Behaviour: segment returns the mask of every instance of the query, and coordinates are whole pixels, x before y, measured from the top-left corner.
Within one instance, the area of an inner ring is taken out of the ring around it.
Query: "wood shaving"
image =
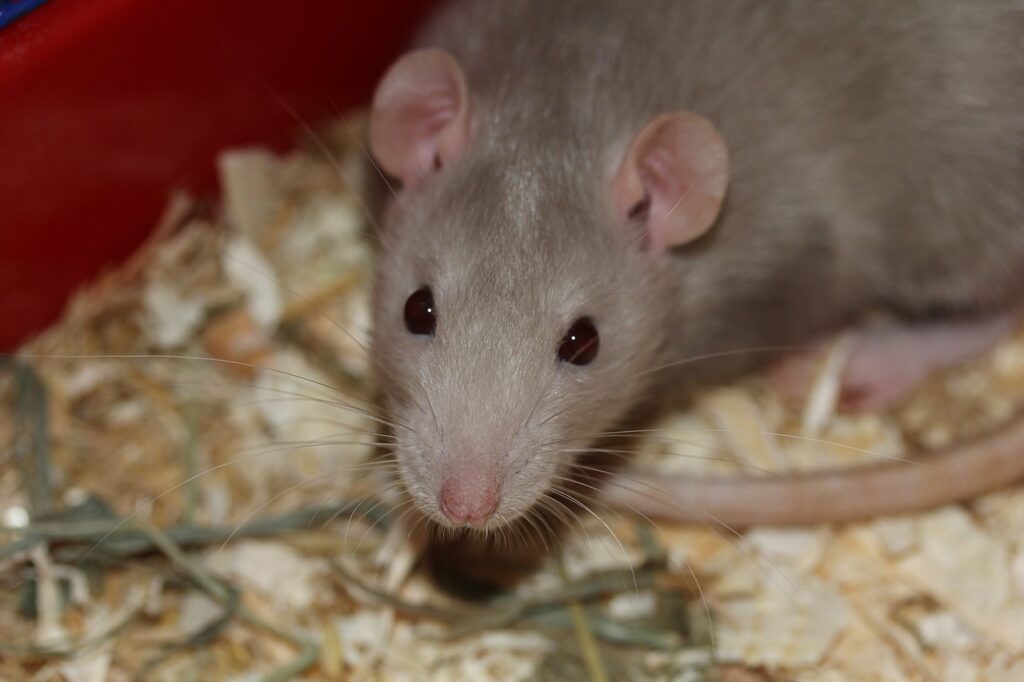
[[[72,509],[99,498],[120,516],[165,529],[188,520],[235,529],[254,519],[351,500],[360,504],[355,518],[321,519],[280,537],[236,539],[189,553],[202,567],[238,586],[246,609],[320,647],[302,679],[413,681],[586,680],[574,638],[554,620],[488,629],[448,641],[444,622],[410,614],[397,605],[449,607],[458,602],[440,590],[423,567],[421,542],[384,513],[403,502],[372,462],[379,433],[372,415],[368,293],[373,225],[364,220],[364,165],[347,124],[323,133],[335,160],[301,149],[283,156],[258,148],[226,152],[219,163],[223,193],[221,217],[201,217],[184,196],[174,196],[156,234],[128,263],[81,291],[55,326],[24,347],[27,354],[84,356],[30,361],[48,389],[53,498]],[[669,606],[668,593],[685,597],[690,620],[675,635],[712,626],[711,640],[687,641],[670,650],[602,643],[602,656],[615,680],[704,680],[711,661],[721,665],[722,678],[814,682],[858,680],[1021,680],[1024,667],[1024,490],[1010,490],[919,515],[805,529],[729,529],[646,524],[628,516],[583,517],[550,558],[510,595],[525,600],[608,570],[642,571],[656,544],[668,562],[655,585],[634,587],[629,579],[589,614],[634,635]],[[835,411],[845,345],[837,343],[818,372],[811,400],[804,406],[785,405],[758,376],[704,393],[688,411],[665,415],[636,452],[637,465],[662,472],[774,474],[875,463],[963,439],[998,424],[1024,402],[1024,334],[1021,328],[986,356],[933,377],[893,412],[849,416]],[[42,656],[0,657],[0,679],[126,680],[153,663],[151,679],[253,680],[296,657],[297,646],[255,625],[230,619],[218,630],[225,607],[155,559],[139,558],[91,574],[58,560],[41,545],[0,562],[0,640],[73,647],[100,640],[57,660]],[[5,543],[35,520],[10,451],[12,382],[0,374],[0,499]],[[400,601],[392,604],[336,579],[332,561]],[[168,644],[215,627],[209,637],[152,663]]]

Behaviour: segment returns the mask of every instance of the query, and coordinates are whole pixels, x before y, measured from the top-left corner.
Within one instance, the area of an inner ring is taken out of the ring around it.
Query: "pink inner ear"
[[[402,180],[405,185],[412,185],[437,168],[450,162],[461,154],[469,138],[469,111],[467,91],[462,71],[450,55],[436,48],[413,51],[399,59],[384,76],[374,96],[370,119],[370,144],[374,155],[383,169]]]
[[[631,144],[613,180],[612,194],[619,216],[630,222],[640,222],[645,230],[645,247],[654,253],[692,241],[706,232],[716,220],[726,192],[728,177],[728,156],[724,142],[715,127],[704,118],[690,112],[680,111],[661,115],[652,120],[637,136]]]

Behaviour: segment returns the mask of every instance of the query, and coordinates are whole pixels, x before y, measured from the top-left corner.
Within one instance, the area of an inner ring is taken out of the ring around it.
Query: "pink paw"
[[[844,370],[838,403],[843,411],[868,411],[889,407],[903,399],[934,370],[954,365],[989,348],[1014,324],[1015,317],[1008,315],[992,318],[911,326],[889,325],[866,328],[856,331]],[[800,401],[807,397],[821,362],[824,344],[817,349],[786,358],[771,371],[770,379],[774,387],[785,397]]]

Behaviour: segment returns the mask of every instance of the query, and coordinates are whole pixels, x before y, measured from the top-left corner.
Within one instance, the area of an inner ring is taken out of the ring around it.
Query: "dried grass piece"
[[[33,640],[35,646],[43,650],[59,650],[65,648],[69,642],[68,632],[61,622],[62,601],[56,576],[46,546],[38,543],[31,551],[31,559],[35,570],[36,598],[35,608],[36,622]]]

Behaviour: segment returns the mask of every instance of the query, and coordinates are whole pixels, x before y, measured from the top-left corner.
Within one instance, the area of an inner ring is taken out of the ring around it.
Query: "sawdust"
[[[157,235],[132,261],[80,292],[57,324],[24,347],[23,362],[45,387],[45,439],[15,447],[34,411],[15,409],[25,388],[12,371],[0,374],[0,509],[8,551],[0,560],[0,634],[5,642],[0,678],[86,682],[133,679],[260,679],[312,652],[293,673],[309,680],[586,680],[594,662],[577,648],[570,612],[579,603],[599,644],[599,663],[614,680],[704,680],[711,660],[722,664],[723,679],[814,680],[1024,680],[1024,492],[1012,491],[910,517],[796,530],[756,529],[743,533],[662,524],[652,533],[638,520],[608,519],[617,539],[598,520],[584,517],[549,560],[513,594],[524,616],[503,620],[491,612],[445,621],[457,604],[425,576],[420,547],[394,520],[401,501],[388,486],[387,468],[371,465],[379,436],[366,349],[372,228],[361,218],[364,181],[360,152],[338,127],[324,133],[339,163],[301,149],[282,157],[260,149],[231,151],[221,158],[223,212],[209,213],[178,197]],[[636,456],[641,467],[720,474],[744,467],[788,472],[864,464],[965,438],[1007,418],[1024,397],[1024,334],[1018,331],[988,355],[929,381],[898,409],[888,414],[840,415],[833,410],[843,347],[826,363],[807,407],[785,405],[757,377],[706,393],[689,412],[666,416]],[[118,537],[114,519],[133,529],[163,528],[195,563],[185,569],[156,544],[144,553],[71,553],[67,539],[14,547],[46,522],[66,531],[90,520]],[[640,580],[560,603],[550,596],[629,566]],[[495,623],[449,640],[452,623]],[[30,481],[46,485],[52,507],[45,516]],[[201,542],[188,534],[204,527],[234,531]],[[45,453],[46,473],[29,472],[26,456]]]

